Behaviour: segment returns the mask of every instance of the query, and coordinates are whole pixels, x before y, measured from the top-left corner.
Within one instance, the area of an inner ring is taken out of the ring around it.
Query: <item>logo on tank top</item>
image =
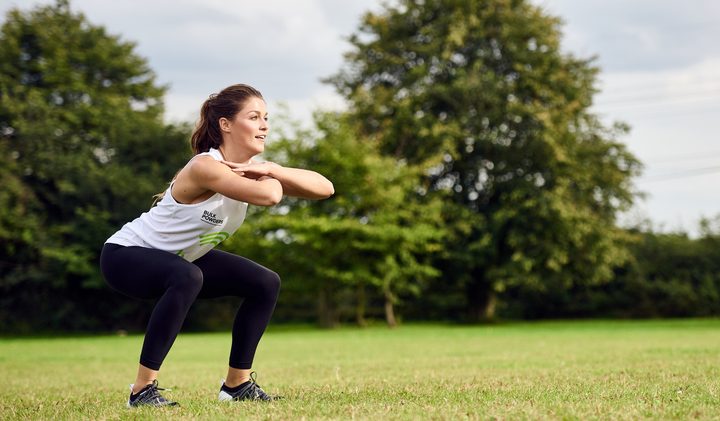
[[[199,236],[199,245],[206,245],[210,244],[214,247],[229,237],[230,235],[229,233],[220,231],[221,232],[213,232],[205,234]]]
[[[208,211],[204,209],[202,217],[201,215],[201,221],[202,221],[211,225],[217,226],[222,224],[225,220],[217,218],[216,214]]]

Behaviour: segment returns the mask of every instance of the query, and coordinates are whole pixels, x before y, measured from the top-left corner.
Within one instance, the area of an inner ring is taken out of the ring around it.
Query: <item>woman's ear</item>
[[[222,132],[230,132],[230,122],[227,118],[223,117],[219,119],[219,126]]]

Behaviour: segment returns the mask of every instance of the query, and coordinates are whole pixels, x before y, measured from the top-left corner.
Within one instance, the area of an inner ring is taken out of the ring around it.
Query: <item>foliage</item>
[[[384,154],[415,163],[433,166],[427,175],[431,190],[450,193],[452,200],[448,215],[473,214],[472,225],[456,229],[461,234],[444,243],[448,258],[436,264],[443,266],[444,282],[450,279],[466,289],[469,315],[474,320],[492,316],[496,293],[520,283],[538,288],[553,282],[567,287],[576,283],[595,283],[610,280],[614,268],[626,261],[625,236],[615,225],[615,214],[632,203],[630,180],[639,171],[639,163],[616,139],[627,130],[622,124],[606,129],[590,111],[597,69],[590,60],[581,60],[560,52],[559,20],[544,13],[541,8],[520,0],[426,1],[404,0],[377,13],[367,13],[358,33],[349,38],[354,48],[346,55],[347,67],[330,80],[351,104],[351,111],[361,126],[363,135],[376,140]]]
[[[271,210],[252,208],[246,224],[224,246],[278,271],[285,281],[275,321],[317,320],[326,327],[351,319],[362,325],[379,316],[394,324],[396,307],[404,319],[476,320],[497,315],[508,318],[705,316],[720,314],[719,217],[701,223],[701,237],[616,228],[615,215],[634,200],[630,182],[641,166],[619,141],[627,126],[604,127],[589,110],[595,91],[595,64],[561,53],[559,21],[524,0],[403,0],[378,13],[366,15],[343,70],[331,80],[351,105],[347,113],[317,113],[310,131],[291,124],[269,148],[267,158],[288,165],[318,170],[334,182],[337,194],[331,199],[317,202],[288,198]],[[162,120],[164,87],[158,85],[147,61],[134,52],[135,46],[71,11],[68,1],[59,0],[53,5],[7,12],[0,34],[0,331],[143,329],[153,303],[140,303],[110,291],[101,280],[97,262],[103,242],[113,232],[151,206],[152,198],[189,158],[189,125],[166,125]],[[235,312],[237,300],[194,304],[186,325],[188,329],[226,329]]]
[[[720,246],[720,235],[706,232],[704,237],[697,239],[690,239],[684,234],[666,234],[649,232],[643,235],[643,242],[634,248],[635,291],[636,301],[633,306],[636,315],[651,316],[700,316],[720,314]]]
[[[331,199],[315,202],[287,198],[274,213],[257,222],[249,221],[251,234],[245,233],[236,236],[237,241],[231,240],[229,248],[242,254],[252,254],[257,244],[249,245],[245,238],[262,238],[262,257],[275,267],[285,269],[284,278],[300,283],[296,292],[319,296],[319,320],[322,325],[335,325],[339,319],[337,304],[338,293],[345,288],[355,292],[357,322],[364,323],[365,287],[382,295],[388,312],[401,295],[419,295],[424,281],[439,275],[429,264],[428,255],[438,251],[438,242],[442,233],[439,202],[420,205],[415,191],[420,173],[417,169],[378,154],[372,142],[363,142],[356,138],[350,124],[342,114],[320,113],[315,115],[316,130],[310,131],[293,128],[271,146],[268,158],[286,165],[312,169],[324,174],[333,181],[337,193]],[[395,324],[392,313],[386,315],[390,324]]]
[[[718,231],[708,230],[699,238],[693,239],[682,233],[658,233],[650,231],[632,234],[638,239],[630,246],[630,257],[627,262],[616,270],[612,280],[600,285],[578,285],[571,288],[549,288],[541,293],[521,288],[515,288],[507,299],[507,306],[502,310],[507,317],[535,318],[556,317],[689,317],[708,316],[720,314],[720,252]],[[709,219],[703,225],[710,227]]]
[[[102,286],[97,266],[98,255],[104,241],[112,232],[150,206],[153,193],[157,192],[189,154],[189,148],[183,145],[187,127],[166,127],[162,120],[164,87],[158,86],[146,60],[134,53],[134,44],[109,34],[101,27],[90,25],[82,14],[73,13],[67,2],[60,1],[54,5],[41,6],[29,12],[10,10],[0,32],[0,146],[3,181],[7,181],[0,196],[0,236],[3,240],[0,259],[0,286],[4,293],[2,319],[10,318],[31,299],[39,310],[45,306],[39,291],[77,291]],[[27,290],[32,286],[39,289],[35,297]]]

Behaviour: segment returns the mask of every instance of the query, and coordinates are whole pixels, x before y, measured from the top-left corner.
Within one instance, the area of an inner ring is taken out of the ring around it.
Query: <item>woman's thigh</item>
[[[199,281],[202,282],[202,274],[195,265],[172,253],[160,250],[142,247],[130,246],[119,246],[112,244],[106,244],[103,248],[100,260],[101,270],[108,284],[114,289],[126,295],[137,298],[159,298],[172,284],[174,279],[182,279],[190,277],[199,277]]]
[[[197,298],[212,298],[226,296],[252,297],[259,296],[276,295],[279,289],[280,279],[275,272],[247,258],[218,250],[212,250],[193,262],[203,271],[204,284]]]

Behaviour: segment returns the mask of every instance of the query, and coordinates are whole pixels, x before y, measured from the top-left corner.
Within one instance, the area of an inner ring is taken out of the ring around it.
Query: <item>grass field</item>
[[[306,328],[271,327],[261,343],[255,363],[259,382],[267,392],[285,395],[285,400],[267,403],[215,401],[227,358],[229,334],[181,334],[164,365],[159,385],[174,389],[165,395],[181,403],[181,408],[125,409],[129,383],[133,380],[142,336],[110,336],[0,339],[0,419],[311,419],[720,419],[720,320],[674,320],[670,321],[598,321],[519,323],[484,326],[408,325],[392,330],[380,326],[365,329],[345,328],[329,331]]]

